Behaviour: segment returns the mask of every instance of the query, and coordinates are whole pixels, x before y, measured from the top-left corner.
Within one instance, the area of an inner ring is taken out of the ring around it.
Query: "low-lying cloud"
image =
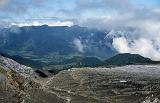
[[[79,52],[83,53],[84,51],[84,46],[81,41],[80,39],[76,38],[73,40],[73,43],[75,47]]]
[[[97,17],[89,18],[81,22],[81,25],[90,27],[95,28],[111,30],[111,31],[108,35],[108,37],[112,38],[113,40],[112,46],[120,53],[130,53],[139,54],[143,56],[151,58],[153,60],[160,60],[160,20],[159,22],[160,14],[160,8],[156,7],[152,8],[152,7],[143,6],[135,5],[137,6],[131,5],[132,6],[125,10],[121,8],[122,9],[116,10],[115,8],[116,15],[109,15]],[[127,3],[131,4],[130,2]],[[125,0],[127,1],[129,0]]]
[[[109,37],[110,36],[112,36],[113,40],[112,46],[113,44],[113,46],[118,52],[123,53],[130,53],[139,54],[145,57],[148,57],[152,59],[153,60],[160,60],[160,27],[160,23],[159,21],[147,20],[149,21],[145,21],[137,22],[133,23],[132,26],[135,29],[132,31],[128,29],[125,31],[119,31],[110,33]]]
[[[160,52],[159,48],[155,47],[155,46],[152,41],[144,38],[139,38],[138,40],[134,40],[131,42],[129,42],[126,38],[122,37],[118,38],[114,38],[113,41],[113,43],[112,44],[115,49],[121,53],[126,53],[139,54],[145,57],[148,57],[152,59],[153,60],[160,60]]]

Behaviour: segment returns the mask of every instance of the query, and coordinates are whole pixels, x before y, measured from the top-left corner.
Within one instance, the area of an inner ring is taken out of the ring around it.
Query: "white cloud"
[[[147,11],[141,12],[144,13],[144,16],[139,14],[139,12],[135,13],[131,13],[131,15],[119,15],[117,18],[116,16],[110,17],[113,19],[106,18],[108,17],[94,20],[92,19],[90,23],[89,22],[90,26],[94,26],[91,24],[98,22],[96,26],[104,29],[107,28],[113,29],[107,36],[113,39],[113,46],[118,52],[123,53],[132,53],[139,54],[143,56],[151,58],[153,60],[160,60],[160,21],[157,19],[160,15],[157,14],[158,11],[154,12],[151,11],[145,12]],[[147,13],[149,14],[147,15],[146,13]],[[132,29],[132,30],[130,29],[131,27]]]
[[[126,38],[122,37],[118,37],[120,38],[115,38],[114,37],[113,42],[112,44],[115,49],[121,53],[128,53],[139,54],[145,57],[148,57],[152,59],[153,60],[160,60],[160,53],[159,48],[156,48],[152,41],[145,38],[140,38],[137,40],[133,40],[135,41],[129,42]]]
[[[53,26],[69,26],[69,27],[74,25],[75,24],[71,21],[44,21],[46,22],[40,21],[31,21],[27,22],[28,21],[24,22],[12,23],[12,25],[16,25],[20,27],[27,26],[40,26],[44,25]]]
[[[73,43],[78,51],[80,52],[84,52],[84,46],[81,41],[80,39],[76,38],[73,40]]]
[[[129,49],[127,40],[123,37],[119,37],[121,38],[114,38],[113,41],[112,45],[113,45],[115,49],[121,53],[128,53],[131,51]]]

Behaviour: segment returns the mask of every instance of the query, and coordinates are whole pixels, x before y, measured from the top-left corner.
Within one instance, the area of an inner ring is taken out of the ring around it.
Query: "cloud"
[[[128,53],[139,54],[145,57],[148,57],[152,59],[153,60],[160,60],[160,53],[159,48],[156,48],[152,41],[144,38],[140,38],[137,40],[132,41],[132,43],[127,41],[129,40],[125,39],[127,38],[122,37],[118,38],[113,39],[113,43],[112,43],[114,48],[121,53]]]
[[[5,20],[10,22],[14,21],[18,21],[16,20],[22,18],[24,19],[28,17],[30,17],[34,15],[37,15],[37,17],[40,12],[38,13],[35,13],[39,11],[37,10],[40,10],[41,7],[44,7],[45,9],[46,2],[45,2],[42,0],[0,0],[0,15],[1,21],[5,21]]]
[[[81,41],[80,39],[76,38],[73,40],[73,44],[74,44],[76,49],[80,52],[83,53],[84,51],[84,46]]]
[[[75,24],[71,21],[50,21],[46,20],[48,21],[42,20],[43,21],[39,20],[40,21],[34,20],[36,21],[32,20],[31,21],[19,22],[12,23],[11,25],[16,25],[20,27],[27,26],[40,26],[44,25],[53,26],[69,26],[69,27],[74,25]]]
[[[8,0],[0,0],[0,6],[2,6],[2,7],[6,5],[8,2]]]
[[[13,26],[9,28],[9,31],[16,34],[20,34],[21,31],[19,27],[15,26]]]
[[[10,26],[14,24],[15,25],[24,26],[28,26],[35,25],[33,26],[46,25],[44,24],[51,26],[70,26],[74,25],[73,21],[72,21],[68,19],[56,17],[58,14],[56,11],[57,6],[54,7],[53,5],[56,5],[56,3],[54,3],[58,1],[46,0],[48,1],[42,0],[0,0],[0,26],[3,27]],[[57,15],[56,16],[53,14],[57,13]]]
[[[89,17],[81,21],[80,20],[80,25],[89,27],[94,28],[104,29],[110,31],[108,30],[112,31],[107,35],[108,37],[113,39],[113,44],[112,42],[113,48],[115,48],[118,52],[123,53],[131,53],[140,54],[143,56],[151,58],[153,60],[160,60],[160,20],[159,22],[160,14],[160,8],[158,7],[152,7],[144,5],[134,5],[128,0],[124,1],[124,8],[121,4],[119,5],[115,5],[121,1],[114,0],[111,5],[113,5],[111,8],[108,4],[107,7],[103,7],[102,5],[98,8],[99,2],[95,7],[97,6],[97,9],[102,8],[106,10],[106,12],[108,11],[111,13],[105,14],[105,10],[104,13],[105,15]],[[81,3],[86,6],[92,10],[95,8],[93,7],[95,6],[91,7],[87,4],[85,4]],[[105,4],[105,1],[102,0],[103,2]],[[108,0],[106,0],[107,3]]]
[[[65,15],[74,17],[78,19],[86,19],[86,17],[93,17],[97,16],[97,14],[101,13],[103,15],[107,14],[111,12],[121,12],[125,11],[132,10],[132,6],[130,2],[128,1],[130,0],[123,0],[123,2],[119,0],[73,0],[74,4],[71,9],[62,8],[58,10],[58,13],[61,13]]]
[[[20,20],[18,19],[29,19],[33,17],[41,17],[45,15],[47,17],[52,17],[56,16],[60,18],[63,17],[64,19],[62,20],[64,20],[68,19],[77,21],[77,24],[79,24],[83,26],[86,26],[106,29],[107,28],[111,27],[120,26],[122,23],[127,25],[129,21],[133,20],[134,21],[138,20],[141,18],[142,20],[150,18],[157,19],[159,19],[160,12],[159,14],[160,9],[156,8],[154,9],[143,6],[135,5],[130,1],[132,0],[123,0],[123,2],[119,0],[73,0],[65,2],[62,0],[46,0],[48,1],[42,0],[0,0],[0,14],[1,22],[3,19],[3,23],[5,21],[16,22]],[[72,2],[70,3],[67,2]]]
[[[157,7],[156,9],[152,9],[139,7],[140,8],[132,9],[130,12],[129,10],[122,13],[121,13],[117,11],[117,13],[115,14],[109,14],[104,16],[90,17],[85,19],[79,22],[83,26],[93,27],[101,29],[112,28],[125,27],[130,26],[130,27],[134,26],[133,27],[138,24],[138,25],[141,24],[148,22],[159,22],[160,14],[160,12],[157,11]]]
[[[119,37],[121,38],[115,38],[113,39],[113,43],[112,44],[115,49],[121,53],[129,53],[130,52],[130,48],[129,48],[127,40],[123,37]]]
[[[132,29],[132,30],[128,28],[123,29],[121,28],[112,30],[109,34],[108,32],[108,37],[112,38],[113,40],[112,46],[113,44],[113,46],[118,52],[123,53],[130,53],[139,54],[143,56],[151,58],[153,60],[160,60],[160,26],[160,22],[154,19],[146,20],[134,21],[128,22],[128,23],[126,27],[128,26],[134,29]],[[123,24],[122,25],[123,27]]]
[[[125,25],[133,28],[133,30],[127,29],[122,29],[122,28],[118,30],[114,30],[114,32],[111,32],[107,35],[110,37],[112,37],[113,41],[112,45],[118,52],[123,53],[130,53],[139,54],[145,57],[148,57],[152,59],[153,60],[160,60],[160,26],[160,22],[155,19],[147,19],[138,21],[134,20],[127,23],[129,24]]]
[[[97,0],[99,1],[91,0],[79,0],[74,3],[76,4],[75,8],[81,10],[85,11],[86,10],[101,9],[107,9],[112,10],[110,9],[115,10],[125,10],[129,8],[132,8],[131,3],[130,4],[129,0],[123,0],[123,2],[119,0]]]

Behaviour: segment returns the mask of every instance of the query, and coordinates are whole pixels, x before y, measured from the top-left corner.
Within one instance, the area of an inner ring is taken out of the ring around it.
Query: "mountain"
[[[122,53],[124,54],[118,54],[104,61],[104,64],[107,65],[127,65],[134,64],[132,65],[137,64],[152,64],[157,63],[148,58],[146,58],[138,54]]]
[[[10,55],[15,55],[19,56],[33,60],[40,61],[46,63],[57,63],[61,62],[65,59],[76,56],[96,56],[105,59],[115,54],[116,52],[111,46],[112,40],[108,38],[105,38],[107,34],[107,31],[99,30],[95,29],[91,29],[84,27],[77,26],[77,25],[69,27],[67,26],[56,26],[52,27],[50,26],[45,25],[41,26],[25,26],[23,27],[13,26],[9,28],[1,28],[0,31],[0,52],[6,53]]]
[[[52,64],[52,63],[47,66],[44,67],[44,69],[49,70],[56,70],[56,73],[58,70],[58,72],[63,70],[67,70],[71,68],[93,67],[101,67],[99,66],[108,67],[116,66],[133,65],[143,65],[160,64],[160,61],[152,61],[151,59],[147,58],[144,57],[138,54],[122,53],[124,54],[118,54],[110,58],[103,61],[99,59],[96,57],[81,57],[77,56],[67,59],[66,59],[58,64]]]
[[[131,54],[127,53],[115,55],[116,53],[109,45],[112,40],[103,38],[107,34],[103,31],[76,26],[68,27],[51,27],[44,25],[45,26],[31,27],[22,27],[4,28],[1,30],[0,41],[0,51],[5,53],[0,53],[0,103],[69,103],[118,103],[141,103],[151,103],[153,102],[158,103],[160,96],[159,92],[160,90],[160,66],[152,64],[160,64],[160,61],[153,61],[148,58],[143,57],[137,54]],[[31,67],[43,68],[35,70]],[[111,67],[114,66],[118,66],[127,65],[122,67]],[[110,66],[110,68],[106,68],[105,66]],[[100,57],[106,60],[99,59]],[[116,56],[111,57],[112,55]],[[112,58],[107,59],[108,57]],[[100,67],[97,66],[104,66]]]

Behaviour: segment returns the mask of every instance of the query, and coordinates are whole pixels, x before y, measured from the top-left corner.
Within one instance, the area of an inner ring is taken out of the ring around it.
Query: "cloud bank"
[[[126,29],[126,28],[122,30],[122,29],[117,30],[113,30],[107,35],[111,37],[112,37],[113,41],[112,45],[118,52],[123,53],[130,53],[139,54],[145,57],[148,57],[152,59],[152,60],[156,60],[156,61],[160,60],[160,26],[160,22],[155,20],[145,20],[137,22],[130,23],[130,28],[131,26],[132,30],[130,29]]]
[[[128,40],[126,38],[122,37],[118,38],[113,39],[113,47],[118,51],[121,53],[126,53],[139,54],[145,57],[148,57],[152,59],[152,60],[156,60],[156,61],[160,60],[160,51],[158,46],[158,48],[156,47],[155,46],[152,41],[144,38],[140,38],[137,40],[131,41],[133,42],[128,42]]]
[[[112,4],[107,5],[107,7],[103,7],[102,5],[110,1],[106,0],[101,0],[102,4],[100,8],[102,9],[106,9],[106,11],[113,12],[107,15],[102,15],[85,19],[79,23],[83,26],[89,26],[87,27],[95,28],[111,30],[112,31],[106,35],[114,40],[113,41],[112,46],[120,53],[130,53],[139,54],[145,57],[149,57],[153,60],[160,60],[160,20],[159,22],[160,16],[160,8],[155,6],[156,7],[153,7],[145,5],[133,5],[130,0],[125,0],[122,5],[115,5],[120,2],[122,1],[118,0],[114,0],[110,3]],[[89,8],[93,10],[94,8],[98,8],[97,5],[101,5],[99,3],[98,4],[94,6],[90,6],[86,4],[86,8]]]
[[[69,26],[69,27],[74,25],[75,24],[71,21],[30,21],[28,22],[21,22],[11,23],[11,25],[16,25],[20,27],[27,26],[40,26],[44,25],[53,26]]]

